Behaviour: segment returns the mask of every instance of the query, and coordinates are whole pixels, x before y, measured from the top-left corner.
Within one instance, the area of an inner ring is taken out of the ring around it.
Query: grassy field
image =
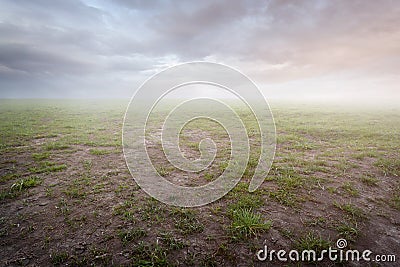
[[[168,265],[207,266],[266,265],[257,260],[256,254],[265,244],[272,249],[315,249],[319,251],[330,246],[334,247],[337,238],[346,238],[348,247],[361,250],[369,249],[376,254],[394,254],[400,257],[400,108],[349,108],[330,105],[271,103],[277,130],[277,149],[273,167],[262,186],[252,194],[246,190],[257,162],[257,130],[250,124],[252,155],[242,181],[223,198],[211,204],[197,208],[179,208],[165,205],[151,198],[136,185],[126,166],[121,145],[121,129],[127,101],[81,100],[0,100],[0,265],[113,265],[162,266]],[[204,122],[198,121],[182,132],[182,150],[190,157],[196,158],[199,154],[197,143],[203,137],[214,137],[219,151],[211,169],[184,178],[186,186],[204,184],[218,177],[226,167],[229,154],[228,138],[222,130],[209,124],[210,131],[197,130]],[[157,139],[152,141],[149,153],[159,173],[171,181],[178,181],[184,174],[166,163]],[[319,265],[333,265],[330,261]],[[280,265],[276,260],[271,266]]]

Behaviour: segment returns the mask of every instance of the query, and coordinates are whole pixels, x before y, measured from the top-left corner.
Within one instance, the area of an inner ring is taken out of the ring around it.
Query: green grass
[[[124,245],[125,245],[128,243],[133,241],[137,242],[137,240],[147,235],[147,233],[144,229],[140,228],[133,228],[135,229],[126,230],[122,230],[118,231],[118,236]]]
[[[62,197],[59,201],[57,206],[56,207],[59,211],[61,214],[61,215],[65,216],[65,217],[69,215],[71,210],[69,205],[66,199]]]
[[[58,136],[57,134],[40,134],[35,136],[32,138],[37,139],[54,138]]]
[[[159,202],[153,198],[151,198],[143,202],[140,206],[133,210],[131,209],[130,211],[135,213],[136,211],[142,220],[148,222],[149,224],[156,223],[160,223],[164,221],[165,221],[165,217],[166,209],[165,204]]]
[[[349,182],[345,182],[342,186],[342,187],[347,194],[349,194],[349,195],[354,197],[359,196],[359,191],[355,188],[353,183]]]
[[[70,145],[64,144],[62,143],[52,142],[45,145],[45,147],[46,150],[64,150],[70,148]]]
[[[400,210],[400,194],[398,193],[396,193],[391,199],[391,204],[395,209]]]
[[[334,202],[334,206],[341,210],[345,212],[353,218],[357,219],[366,217],[364,211],[360,208],[351,203],[344,203],[340,204],[336,202]]]
[[[176,250],[181,249],[188,246],[188,244],[183,241],[181,240],[183,239],[176,238],[172,233],[168,232],[165,232],[160,234],[160,238],[161,242],[167,249],[172,250]]]
[[[16,191],[20,192],[29,188],[31,188],[41,184],[42,183],[42,179],[40,177],[36,176],[31,176],[25,179],[21,179],[18,181],[12,184],[11,189],[11,191],[15,192]]]
[[[370,151],[364,151],[353,154],[353,158],[358,159],[356,160],[361,160],[361,161],[365,159],[366,158],[374,158],[378,157],[379,153],[378,152],[373,150],[368,150]]]
[[[269,197],[274,200],[283,205],[289,207],[293,207],[291,208],[298,206],[299,202],[299,200],[296,194],[284,189],[280,189],[273,191],[269,192]]]
[[[234,212],[239,209],[252,209],[252,210],[256,209],[260,207],[264,204],[264,202],[263,198],[259,195],[255,193],[251,193],[247,192],[237,196],[235,196],[232,203],[228,205],[228,213],[232,214]]]
[[[107,155],[112,153],[113,152],[108,150],[102,149],[98,149],[92,148],[94,149],[90,149],[89,152],[90,154],[95,155],[99,155],[97,156],[103,155]]]
[[[313,232],[309,232],[301,236],[295,241],[294,246],[299,252],[306,250],[314,250],[316,253],[316,255],[320,255],[321,251],[325,249],[326,250],[331,246],[331,242],[330,241],[325,239],[320,235]]]
[[[134,204],[133,202],[129,200],[125,200],[124,203],[118,205],[113,208],[113,214],[116,215],[120,216],[124,219],[122,220],[130,221],[132,222],[136,220],[135,215]]]
[[[59,252],[54,252],[54,253],[50,255],[52,263],[55,265],[60,265],[64,263],[68,260],[69,256],[68,252],[64,251],[57,251]]]
[[[261,214],[254,213],[251,209],[246,209],[240,208],[234,211],[232,215],[232,222],[229,229],[230,234],[233,239],[243,239],[255,236],[260,233],[268,231],[272,225],[272,221],[266,221],[262,218]]]
[[[204,179],[209,182],[213,181],[215,179],[215,175],[212,173],[205,173],[204,175]]]
[[[276,182],[280,186],[276,189],[268,192],[269,197],[273,200],[285,206],[292,207],[298,206],[301,201],[301,197],[298,197],[300,190],[303,188],[309,187],[314,181],[309,176],[305,176],[301,174],[298,170],[296,170],[291,166],[287,166],[279,164],[275,164],[272,168],[270,173],[267,178],[267,180]]]
[[[347,222],[343,222],[336,226],[336,229],[340,237],[345,239],[348,241],[352,241],[353,243],[360,234],[360,231],[357,225],[357,223]]]
[[[324,217],[317,217],[315,218],[314,218],[308,221],[306,221],[303,223],[307,226],[311,226],[313,227],[320,226],[322,227],[327,223],[327,219]]]
[[[156,244],[155,245],[151,244],[147,244],[143,242],[139,242],[137,246],[133,249],[132,254],[132,266],[169,266],[170,264],[168,263],[167,254],[167,250]]]
[[[88,172],[90,172],[92,168],[93,164],[91,160],[84,160],[82,164],[83,164],[84,169]]]
[[[14,198],[21,195],[24,191],[26,191],[31,188],[35,187],[41,184],[42,183],[42,179],[40,177],[36,176],[31,176],[27,178],[23,178],[13,183],[8,190],[4,190],[0,192],[0,200],[9,199]]]
[[[368,176],[362,176],[361,179],[362,183],[363,183],[369,186],[378,186],[378,184],[379,180],[376,178]]]
[[[392,197],[391,195],[390,201],[390,205],[394,208],[398,210],[400,210],[400,184],[393,189]]]
[[[169,212],[172,217],[174,221],[174,225],[176,229],[180,230],[180,231],[183,235],[187,235],[196,233],[200,233],[204,230],[204,226],[197,217],[195,212],[191,209],[181,208],[174,208]]]
[[[50,152],[42,152],[40,153],[34,153],[33,152],[32,157],[35,161],[39,161],[47,159],[50,157]]]
[[[394,158],[389,157],[383,158],[378,159],[375,163],[375,167],[376,166],[383,172],[385,176],[396,176],[396,177],[400,176],[400,158],[397,156],[392,157]]]
[[[8,181],[13,180],[17,178],[21,177],[21,174],[17,173],[8,173],[6,174],[1,176],[0,178],[0,182],[3,183]]]
[[[54,162],[46,161],[44,161],[39,163],[39,166],[37,166],[29,168],[29,171],[33,173],[44,173],[59,172],[64,170],[68,168],[67,167],[65,164],[58,164]]]
[[[87,193],[82,186],[72,184],[74,185],[68,185],[66,189],[63,190],[64,194],[71,198],[82,199],[86,198],[87,194]]]
[[[4,200],[9,198],[13,198],[17,195],[15,194],[13,194],[7,190],[4,190],[0,191],[0,200]]]
[[[170,173],[171,172],[171,168],[166,167],[162,166],[160,167],[158,167],[157,170],[158,174],[163,177],[167,177]]]

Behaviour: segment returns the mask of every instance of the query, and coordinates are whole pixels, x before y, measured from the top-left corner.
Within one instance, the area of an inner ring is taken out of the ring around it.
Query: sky
[[[159,71],[179,63],[194,61],[208,61],[226,64],[239,70],[251,78],[268,98],[307,99],[363,101],[400,101],[400,2],[387,0],[380,1],[370,0],[322,0],[208,1],[171,1],[121,0],[110,1],[92,0],[34,0],[0,0],[0,98],[129,98],[145,80]]]

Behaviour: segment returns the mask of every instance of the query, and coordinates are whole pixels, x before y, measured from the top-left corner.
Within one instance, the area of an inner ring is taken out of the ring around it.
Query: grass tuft
[[[89,152],[90,154],[95,155],[106,155],[111,154],[111,151],[103,149],[93,149],[95,148],[89,150]]]
[[[46,173],[57,172],[65,170],[68,167],[64,164],[60,164],[58,165],[57,163],[48,161],[43,161],[42,163],[41,161],[38,167],[33,167],[29,168],[29,171],[33,173]]]
[[[139,242],[139,243],[135,248],[132,253],[133,266],[167,266],[171,265],[168,262],[167,255],[167,251],[157,244],[155,245],[150,245],[146,244],[143,242]]]
[[[359,235],[359,230],[356,223],[347,222],[343,222],[335,227],[338,232],[340,237],[345,238],[346,240],[354,242],[355,240]]]
[[[120,230],[118,233],[118,235],[124,245],[132,241],[136,241],[136,240],[146,236],[147,234],[147,233],[144,229],[140,228],[136,228],[138,229],[133,229],[126,231]]]
[[[35,161],[39,161],[47,159],[50,157],[50,152],[42,152],[40,153],[34,153],[33,152],[32,157]]]
[[[350,203],[346,203],[340,204],[336,202],[334,202],[334,206],[347,213],[353,218],[361,218],[365,217],[365,215],[362,209],[359,208]]]
[[[233,212],[232,217],[232,222],[230,228],[230,233],[233,239],[244,239],[252,236],[256,236],[258,233],[265,232],[270,229],[272,225],[272,221],[265,222],[260,214],[256,214],[250,209],[243,209],[241,208]]]
[[[322,250],[327,249],[328,249],[331,244],[331,242],[322,238],[321,236],[316,234],[313,232],[308,232],[308,233],[302,236],[297,240],[295,242],[295,248],[300,252],[306,250],[313,250],[316,252],[316,256],[320,254]]]
[[[194,211],[190,209],[182,208],[173,208],[170,214],[173,216],[174,220],[174,224],[176,228],[180,230],[183,235],[187,235],[195,233],[199,233],[203,231],[204,230],[204,226],[196,217],[196,215]]]
[[[64,150],[70,148],[70,146],[65,144],[53,142],[46,144],[45,147],[46,150]]]

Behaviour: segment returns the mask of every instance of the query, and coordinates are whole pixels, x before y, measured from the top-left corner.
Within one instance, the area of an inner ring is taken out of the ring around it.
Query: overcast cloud
[[[159,70],[177,63],[195,60],[205,60],[224,63],[237,68],[254,80],[268,97],[315,98],[364,98],[400,100],[400,1],[333,1],[329,0],[301,1],[165,1],[128,0],[108,1],[91,0],[77,1],[36,0],[15,1],[0,1],[0,97],[129,97],[143,81]]]

